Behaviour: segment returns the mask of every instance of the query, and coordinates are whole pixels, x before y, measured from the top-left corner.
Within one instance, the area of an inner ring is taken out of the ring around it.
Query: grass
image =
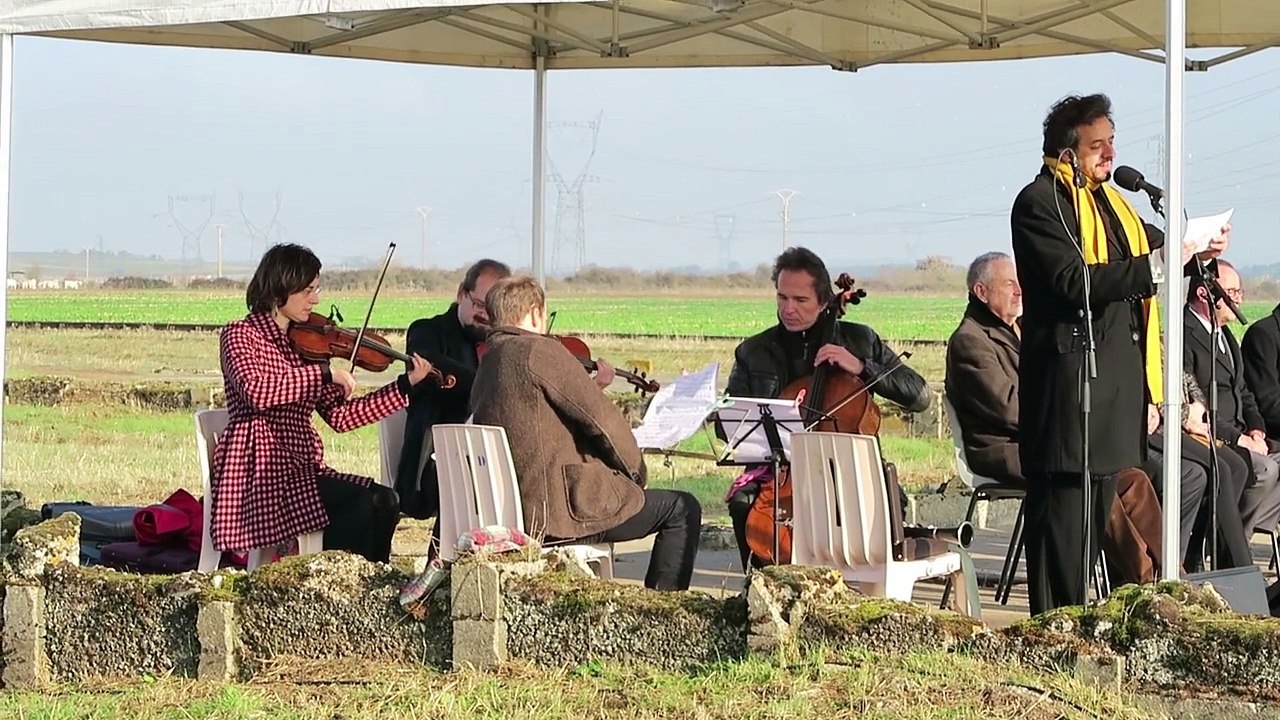
[[[558,312],[554,327],[558,333],[620,333],[741,338],[762,330],[775,322],[774,300],[767,292],[754,297],[740,294],[708,295],[618,295],[598,293],[551,296],[550,309]],[[13,321],[120,322],[222,324],[245,313],[242,293],[177,290],[131,291],[84,290],[80,291],[10,291],[8,298],[8,318]],[[965,306],[964,296],[930,296],[874,294],[848,309],[846,319],[871,325],[885,338],[945,340],[958,324]],[[442,312],[452,300],[452,296],[385,292],[379,297],[370,325],[376,328],[406,328],[413,320]],[[341,310],[348,326],[359,326],[368,308],[368,293],[325,294],[317,311],[324,312],[333,304]],[[1253,301],[1244,303],[1242,311],[1254,320],[1268,315],[1274,303]]]
[[[746,337],[775,323],[774,298],[767,292],[756,297],[744,296],[694,297],[667,295],[614,296],[606,294],[553,296],[548,303],[557,314],[554,330],[561,333],[626,333]],[[222,324],[245,314],[243,295],[235,292],[86,290],[82,291],[10,291],[7,317],[14,321],[190,323],[195,324]],[[917,338],[945,339],[954,328],[964,308],[964,297],[921,297],[887,295],[870,297],[849,310],[849,319],[874,325],[886,337],[898,339]],[[452,300],[452,296],[383,293],[379,298],[370,325],[379,328],[406,328],[413,320],[442,312]],[[317,310],[325,313],[330,305],[337,305],[349,326],[359,326],[368,308],[368,293],[326,294]]]
[[[0,714],[6,717],[153,720],[172,718],[277,718],[281,720],[357,720],[404,717],[549,720],[553,718],[633,720],[664,718],[793,718],[797,720],[843,718],[922,720],[1012,718],[1028,719],[1089,718],[1128,720],[1163,717],[1118,694],[1090,688],[1064,677],[1042,675],[1013,666],[984,664],[958,655],[920,654],[891,657],[854,653],[838,658],[811,657],[792,664],[758,657],[686,674],[597,662],[564,671],[515,666],[489,673],[466,671],[444,674],[402,667],[326,667],[304,662],[292,669],[283,664],[260,679],[243,685],[203,683],[172,678],[108,687],[70,687],[42,693],[16,692],[0,695]]]

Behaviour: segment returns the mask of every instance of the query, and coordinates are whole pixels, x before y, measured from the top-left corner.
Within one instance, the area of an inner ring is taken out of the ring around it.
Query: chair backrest
[[[792,433],[791,469],[793,504],[793,563],[840,568],[884,565],[892,561],[892,540],[883,464],[877,438],[873,436],[823,432]]]
[[[464,424],[438,424],[432,428],[435,456],[440,489],[441,557],[446,560],[455,559],[454,545],[461,534],[469,530],[490,525],[497,525],[524,530],[521,499],[508,440],[505,429],[499,426]]]
[[[944,408],[953,442],[955,466],[957,473],[962,481],[972,489],[984,485],[998,483],[996,479],[978,475],[972,471],[968,464],[965,454],[962,432],[956,412],[952,403],[947,395],[943,393]]]
[[[202,495],[201,500],[203,519],[201,552],[198,567],[201,572],[212,572],[217,569],[221,555],[214,547],[211,536],[212,521],[211,516],[212,503],[211,492],[211,477],[214,453],[218,438],[228,425],[229,415],[227,409],[202,409],[195,414],[196,443],[202,478]]]
[[[407,411],[402,409],[380,420],[378,426],[379,451],[380,455],[381,471],[380,483],[387,487],[394,488],[398,467],[402,453],[407,415]]]
[[[217,440],[228,424],[229,414],[225,408],[199,410],[195,414],[196,439],[205,496],[208,496],[211,479],[211,472]]]

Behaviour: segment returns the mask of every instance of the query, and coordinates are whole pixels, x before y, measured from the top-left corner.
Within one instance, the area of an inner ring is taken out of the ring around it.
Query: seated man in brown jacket
[[[562,344],[546,335],[548,320],[544,290],[530,277],[512,277],[496,282],[485,301],[492,328],[486,351],[475,376],[471,398],[475,423],[505,427],[521,492],[525,530],[545,544],[576,542],[589,544],[628,541],[656,534],[644,586],[659,590],[686,590],[690,585],[700,533],[701,509],[695,497],[686,492],[644,489],[647,468],[627,420]]]

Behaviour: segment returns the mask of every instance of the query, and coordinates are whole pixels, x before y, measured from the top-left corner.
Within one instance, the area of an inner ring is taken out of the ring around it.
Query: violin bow
[[[395,242],[390,242],[385,259],[363,323],[356,337],[350,359],[351,369],[353,373],[356,368],[355,362],[366,331],[371,319],[372,311],[382,284],[389,267],[390,262],[396,246]]]

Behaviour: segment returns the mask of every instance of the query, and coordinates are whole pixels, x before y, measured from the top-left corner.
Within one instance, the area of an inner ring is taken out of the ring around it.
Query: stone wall
[[[502,589],[503,617],[507,624],[507,648],[510,656],[544,665],[576,665],[593,660],[613,660],[645,663],[669,669],[694,667],[745,656],[746,649],[746,603],[739,595],[721,600],[699,593],[655,593],[636,586],[607,583],[562,572],[515,578]]]
[[[43,578],[44,598],[45,646],[50,662],[51,676],[56,679],[78,681],[101,677],[137,677],[143,675],[195,675],[200,650],[196,632],[199,597],[205,582],[190,575],[145,577],[64,564],[51,565]]]
[[[433,593],[424,619],[404,613],[397,602],[398,589],[410,578],[393,568],[335,552],[289,558],[248,575],[238,571],[146,577],[75,565],[78,518],[72,513],[18,532],[0,584],[0,677],[10,689],[58,682],[172,675],[219,679],[246,679],[280,657],[365,659],[419,664],[443,670],[462,666],[493,667],[512,660],[565,668],[602,660],[684,670],[757,653],[900,653],[930,650],[1019,663],[1146,691],[1207,689],[1247,700],[1280,701],[1280,620],[1235,616],[1212,587],[1172,583],[1122,587],[1100,606],[1061,609],[996,632],[959,614],[857,594],[830,569],[783,566],[752,573],[741,595],[714,597],[701,593],[656,593],[631,585],[597,580],[557,556],[466,558],[452,566],[448,583]]]
[[[403,572],[340,552],[288,558],[247,575],[241,571],[189,572],[174,576],[145,576],[77,565],[78,553],[65,548],[78,546],[79,517],[70,513],[18,532],[0,580],[3,623],[0,627],[0,675],[6,687],[33,687],[49,682],[131,678],[166,675],[227,679],[248,678],[276,657],[352,658],[413,663],[446,670],[450,665],[453,642],[448,593],[436,593],[423,620],[410,619],[402,612],[397,599],[399,588],[410,579]]]

